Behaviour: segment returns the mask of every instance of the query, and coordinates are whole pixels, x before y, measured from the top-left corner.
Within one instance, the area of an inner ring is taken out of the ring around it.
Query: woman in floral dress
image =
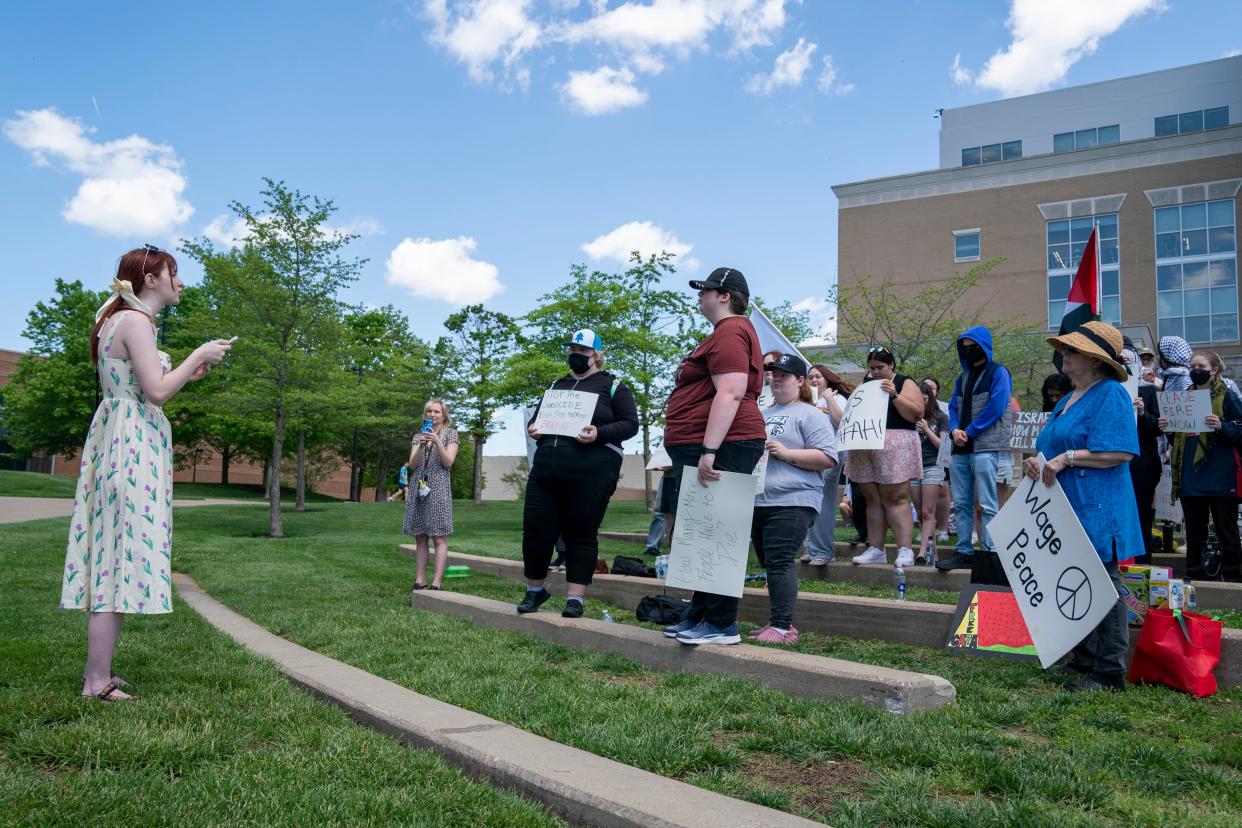
[[[179,304],[182,287],[175,259],[167,252],[148,244],[121,256],[111,295],[97,313],[90,346],[104,394],[90,426],[83,451],[63,575],[60,608],[88,610],[88,647],[82,694],[108,702],[131,697],[117,688],[124,682],[112,675],[112,658],[125,614],[155,614],[171,612],[172,444],[170,426],[161,406],[188,382],[202,378],[232,347],[226,339],[204,343],[174,370],[168,355],[156,349],[155,318],[165,306]]]
[[[447,536],[453,532],[451,479],[450,471],[459,450],[459,439],[456,429],[452,427],[450,414],[443,400],[438,398],[429,401],[424,408],[424,423],[430,423],[430,429],[421,431],[413,437],[411,452],[407,465],[409,472],[403,528],[403,533],[416,537],[416,581],[413,588],[440,590],[447,559]],[[434,543],[435,553],[434,575],[431,584],[427,583],[426,572],[429,555],[429,541]]]

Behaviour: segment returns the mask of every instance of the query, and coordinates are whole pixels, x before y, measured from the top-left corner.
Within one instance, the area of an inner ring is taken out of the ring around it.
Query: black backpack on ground
[[[639,621],[668,625],[677,624],[686,618],[690,609],[690,601],[666,595],[644,596],[639,602],[636,609],[636,616]]]
[[[656,574],[654,567],[648,567],[642,559],[633,557],[617,555],[613,560],[611,574],[654,578]]]
[[[974,584],[1007,587],[1011,586],[997,552],[984,549],[976,549],[972,555],[971,574],[970,583]]]

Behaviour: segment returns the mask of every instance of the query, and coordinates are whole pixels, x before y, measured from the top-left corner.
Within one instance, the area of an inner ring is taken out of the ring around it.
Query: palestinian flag
[[[1098,227],[1090,236],[1071,285],[1058,334],[1063,335],[1073,331],[1088,321],[1099,320],[1099,296],[1097,241]],[[1057,371],[1062,371],[1062,355],[1057,351],[1052,358]]]

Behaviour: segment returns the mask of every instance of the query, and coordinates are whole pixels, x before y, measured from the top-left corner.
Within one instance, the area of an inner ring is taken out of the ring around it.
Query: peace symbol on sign
[[[1068,567],[1061,575],[1057,582],[1056,595],[1058,608],[1062,615],[1069,620],[1076,621],[1080,620],[1086,616],[1092,603],[1092,591],[1090,582],[1085,572],[1077,567]]]

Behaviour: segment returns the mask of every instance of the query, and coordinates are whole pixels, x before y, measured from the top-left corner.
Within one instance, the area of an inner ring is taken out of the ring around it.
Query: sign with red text
[[[550,389],[544,393],[535,424],[537,432],[543,435],[556,435],[576,437],[586,426],[590,425],[595,412],[598,398],[598,393],[567,390]]]
[[[1058,481],[1051,486],[1024,476],[1007,502],[987,526],[1043,668],[1053,664],[1091,633],[1118,601],[1118,593]],[[1038,455],[1041,470],[1046,461]]]
[[[888,407],[890,397],[883,389],[879,381],[862,382],[846,402],[841,422],[837,430],[839,451],[862,450],[878,450],[884,448]]]

